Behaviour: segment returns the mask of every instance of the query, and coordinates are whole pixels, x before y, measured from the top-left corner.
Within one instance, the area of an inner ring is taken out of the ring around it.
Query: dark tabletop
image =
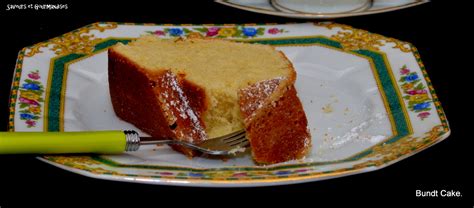
[[[28,202],[38,206],[60,205],[60,200],[72,204],[96,205],[97,200],[119,204],[126,202],[148,203],[155,205],[172,200],[173,204],[192,205],[192,199],[207,203],[216,202],[217,199],[226,200],[228,204],[238,205],[237,199],[256,200],[251,202],[274,202],[291,201],[291,206],[317,206],[321,203],[359,205],[424,205],[428,203],[454,207],[461,206],[470,207],[474,206],[472,179],[472,150],[469,152],[472,137],[468,133],[466,118],[470,112],[469,102],[466,97],[470,90],[468,81],[464,81],[470,68],[468,64],[470,59],[461,55],[463,49],[458,47],[463,40],[468,40],[469,34],[454,34],[450,31],[463,24],[455,24],[455,18],[445,18],[448,5],[437,1],[404,10],[375,15],[337,19],[333,21],[413,43],[418,49],[447,116],[452,132],[448,139],[409,158],[378,171],[330,180],[302,184],[257,188],[193,188],[136,184],[101,180],[84,177],[52,166],[39,161],[33,156],[0,156],[0,208],[20,207]],[[68,10],[58,11],[5,11],[6,5],[27,2],[23,0],[8,0],[1,3],[0,14],[2,44],[0,52],[0,130],[5,131],[7,127],[8,113],[8,98],[17,52],[24,47],[59,35],[97,21],[175,23],[272,23],[305,22],[310,20],[291,19],[259,14],[243,11],[211,2],[193,3],[180,2],[154,5],[149,1],[137,0],[126,3],[120,1],[98,4],[97,0],[88,2],[50,1],[68,4]],[[416,189],[425,190],[457,190],[462,192],[463,196],[459,198],[415,198]]]

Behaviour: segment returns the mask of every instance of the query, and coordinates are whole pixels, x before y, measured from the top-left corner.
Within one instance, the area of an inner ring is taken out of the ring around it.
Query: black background
[[[36,160],[34,156],[0,156],[0,208],[21,207],[28,203],[39,207],[57,205],[95,205],[100,202],[120,205],[127,202],[160,206],[169,201],[174,204],[190,206],[197,202],[208,204],[222,201],[229,205],[246,205],[258,203],[279,204],[284,201],[289,201],[291,206],[318,206],[322,204],[329,206],[344,204],[357,207],[363,205],[379,206],[398,205],[406,206],[425,205],[440,205],[444,207],[474,207],[472,179],[472,137],[469,133],[470,102],[468,98],[472,88],[468,79],[470,71],[469,46],[470,34],[467,30],[469,24],[462,23],[464,13],[459,10],[453,10],[453,1],[436,1],[413,8],[388,13],[366,16],[337,19],[333,21],[413,43],[418,49],[450,123],[452,134],[448,139],[412,157],[378,171],[330,180],[302,184],[257,188],[192,188],[135,184],[92,179],[62,170]],[[17,53],[21,48],[65,33],[91,23],[101,21],[171,23],[191,23],[195,24],[208,23],[272,23],[305,22],[310,20],[291,19],[253,13],[239,10],[208,1],[197,3],[186,2],[162,3],[141,0],[129,2],[114,1],[100,4],[96,1],[39,1],[5,0],[0,5],[1,41],[0,58],[0,131],[7,130],[8,111],[8,96]],[[27,10],[5,11],[7,4],[20,4],[27,3],[55,3],[68,4],[68,9],[61,11],[35,11]],[[452,189],[461,191],[463,196],[459,198],[415,198],[415,189],[428,190]]]

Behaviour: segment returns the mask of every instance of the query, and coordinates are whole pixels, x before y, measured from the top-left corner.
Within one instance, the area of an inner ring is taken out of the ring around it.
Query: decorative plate
[[[203,36],[272,45],[286,54],[293,63],[297,72],[296,87],[309,121],[309,126],[313,139],[312,152],[305,159],[267,166],[256,166],[248,154],[225,161],[201,158],[189,159],[165,146],[148,146],[137,152],[117,155],[43,156],[38,159],[61,168],[90,177],[113,180],[155,184],[193,186],[260,186],[314,181],[376,170],[406,158],[446,138],[450,132],[448,123],[416,49],[409,43],[336,23],[314,23],[275,25],[232,25],[166,25],[101,22],[92,24],[57,37],[25,48],[19,52],[12,85],[9,126],[9,131],[77,131],[127,129],[139,130],[116,117],[111,104],[107,80],[107,48],[119,42],[126,43],[142,35],[154,35],[164,38]]]
[[[248,11],[259,13],[292,18],[313,19],[328,19],[346,17],[357,16],[381,13],[407,8],[423,4],[429,2],[429,0],[373,0],[368,6],[364,4],[350,9],[351,5],[348,1],[348,5],[338,6],[327,6],[333,1],[321,2],[321,7],[312,9],[298,5],[305,2],[292,1],[286,0],[282,1],[274,0],[254,0],[250,1],[246,0],[215,0],[215,2],[228,6]],[[307,10],[312,11],[314,12],[308,12]]]

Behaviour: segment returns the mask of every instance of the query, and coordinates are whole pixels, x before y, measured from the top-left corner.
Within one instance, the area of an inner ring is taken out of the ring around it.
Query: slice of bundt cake
[[[251,144],[252,153],[256,162],[270,164],[303,157],[309,148],[311,141],[307,128],[307,121],[300,101],[293,86],[297,75],[290,62],[284,54],[267,45],[240,43],[223,40],[194,38],[186,39],[161,39],[154,36],[144,36],[126,45],[118,44],[109,49],[109,86],[113,106],[118,117],[133,124],[145,132],[157,137],[168,137],[195,143],[211,138],[223,135],[245,128]],[[173,146],[173,148],[189,156],[196,156],[195,152],[179,146]]]

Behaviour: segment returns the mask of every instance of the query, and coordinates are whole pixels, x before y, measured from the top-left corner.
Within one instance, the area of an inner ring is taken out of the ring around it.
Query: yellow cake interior
[[[257,44],[240,43],[228,41],[204,39],[161,39],[154,36],[144,36],[126,45],[119,44],[115,46],[115,50],[140,66],[150,71],[168,69],[175,73],[184,73],[186,79],[200,86],[205,89],[209,105],[208,109],[203,116],[207,133],[210,138],[226,134],[243,128],[243,124],[238,103],[237,90],[260,81],[281,77],[290,76],[289,63],[278,51],[269,46]]]

